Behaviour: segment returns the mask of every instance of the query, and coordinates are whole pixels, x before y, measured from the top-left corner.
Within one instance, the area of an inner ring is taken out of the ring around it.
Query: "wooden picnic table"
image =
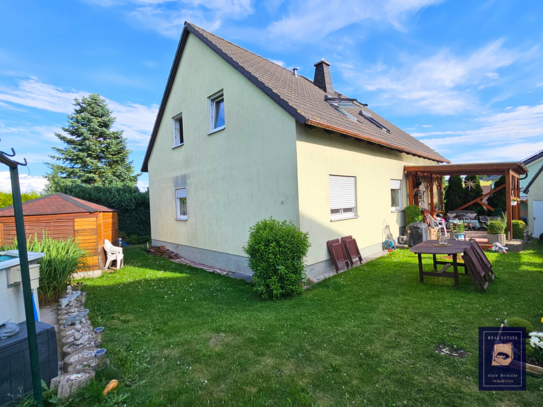
[[[455,282],[455,286],[459,286],[458,271],[458,266],[466,268],[464,263],[458,263],[458,255],[463,253],[470,245],[470,241],[465,241],[449,240],[447,245],[440,245],[438,240],[427,240],[409,249],[412,252],[418,254],[420,283],[424,283],[424,276],[428,276],[450,278],[454,278]],[[431,254],[433,257],[433,262],[434,270],[430,272],[423,271],[422,254]],[[442,261],[438,261],[436,257],[438,255],[452,255],[452,262]],[[447,269],[453,266],[453,272],[447,272]],[[437,265],[444,265],[441,269],[437,271]],[[466,269],[466,274],[468,273]]]

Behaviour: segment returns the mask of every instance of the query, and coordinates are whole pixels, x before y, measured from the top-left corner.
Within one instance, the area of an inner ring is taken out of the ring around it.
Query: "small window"
[[[391,198],[391,210],[394,211],[400,211],[402,208],[401,184],[401,180],[390,180]]]
[[[187,205],[186,188],[180,188],[182,189],[177,189],[175,190],[176,196],[176,219],[179,220],[186,220],[188,219],[187,210]]]
[[[223,91],[220,91],[214,95],[209,98],[209,105],[210,127],[210,133],[221,130],[225,128],[224,96]]]
[[[172,119],[173,135],[173,147],[176,147],[184,144],[183,129],[182,115],[180,114],[179,114]]]
[[[330,201],[330,213],[332,221],[352,218],[356,218],[356,188],[355,177],[329,175]]]

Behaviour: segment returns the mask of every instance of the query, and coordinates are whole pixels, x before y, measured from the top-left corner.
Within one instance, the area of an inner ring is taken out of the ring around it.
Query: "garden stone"
[[[81,348],[66,356],[63,362],[66,370],[69,370],[70,366],[75,365],[73,364],[78,364],[83,361],[91,358],[95,358],[93,353],[100,348],[94,347],[85,347]]]
[[[78,389],[87,385],[91,382],[95,375],[94,370],[90,369],[82,369],[82,370],[65,374],[52,379],[51,384],[51,390],[58,389],[57,394],[58,399],[65,399]]]

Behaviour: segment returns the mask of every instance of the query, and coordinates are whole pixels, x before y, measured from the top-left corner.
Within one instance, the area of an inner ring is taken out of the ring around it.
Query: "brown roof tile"
[[[158,130],[167,98],[171,89],[187,37],[191,33],[195,35],[295,118],[298,122],[331,130],[414,155],[434,160],[438,162],[449,162],[448,160],[423,143],[392,124],[366,107],[344,109],[358,120],[352,120],[329,104],[324,98],[326,93],[310,80],[300,75],[296,77],[291,71],[217,36],[189,23],[185,23],[185,27],[168,82],[143,165],[142,171],[147,171],[147,164]],[[390,132],[384,131],[357,114],[362,110],[371,112],[372,117],[390,130]]]
[[[23,202],[23,216],[48,215],[78,213],[111,212],[116,210],[61,193],[54,193],[56,194],[49,195],[29,201]],[[13,206],[10,206],[0,209],[0,217],[9,217],[14,216]]]

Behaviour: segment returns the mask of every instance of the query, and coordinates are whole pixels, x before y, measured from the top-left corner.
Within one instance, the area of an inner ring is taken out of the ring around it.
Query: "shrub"
[[[302,291],[302,285],[306,277],[304,259],[310,246],[308,233],[301,232],[292,221],[279,221],[270,217],[256,223],[250,230],[249,240],[243,250],[249,257],[249,266],[254,272],[253,279],[256,291],[265,299],[271,299],[275,300],[283,297],[298,294]]]
[[[65,186],[58,191],[85,200],[114,209],[118,210],[118,230],[124,232],[128,235],[146,236],[151,234],[150,225],[150,218],[149,195],[148,191],[142,193],[137,187],[125,186],[115,186],[111,187],[95,186],[91,187],[82,185],[73,185],[69,186]]]
[[[452,211],[463,205],[463,182],[461,176],[450,176],[448,182],[444,195],[445,205],[445,211]]]
[[[493,216],[499,216],[505,211],[506,207],[506,193],[505,188],[501,190],[496,192],[489,196],[487,200],[489,206],[494,208]],[[493,190],[505,184],[506,184],[506,178],[503,174],[498,180],[494,182]]]
[[[521,327],[525,327],[527,333],[532,332],[534,329],[533,325],[528,321],[524,319],[517,317],[511,317],[506,320],[505,326],[508,327],[514,327],[516,328]]]
[[[541,233],[539,237],[539,239],[543,241],[543,233]]]
[[[13,198],[11,192],[0,192],[0,208],[1,208],[13,205]],[[32,192],[25,193],[21,193],[21,198],[22,202],[28,201],[31,200],[38,198],[42,196],[42,194],[34,191],[30,191]]]
[[[512,221],[513,231],[513,239],[524,239],[524,234],[526,229],[526,225],[523,221],[519,220],[514,220]]]
[[[498,221],[491,221],[488,223],[487,234],[503,234],[505,230],[504,224],[502,222]]]
[[[77,241],[72,238],[65,240],[56,240],[44,234],[40,242],[36,235],[29,237],[27,241],[27,247],[28,251],[45,253],[45,257],[37,262],[40,264],[40,274],[38,291],[43,302],[54,302],[59,299],[71,279],[71,275],[86,266],[86,262],[84,258],[90,254],[79,246]],[[3,246],[0,250],[14,250],[18,249],[18,244],[15,240],[12,246]]]
[[[420,207],[416,205],[408,205],[410,206],[406,206],[405,210],[406,222],[406,226],[407,226],[412,223],[417,222],[421,222],[423,219],[421,212]]]

